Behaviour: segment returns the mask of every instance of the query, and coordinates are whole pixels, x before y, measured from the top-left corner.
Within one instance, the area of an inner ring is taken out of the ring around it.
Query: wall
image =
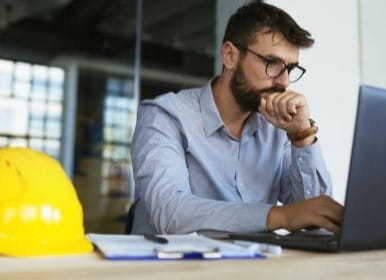
[[[361,66],[361,78],[364,84],[365,83],[386,88],[386,19],[385,15],[386,7],[386,0],[360,0],[360,20],[361,42]]]
[[[343,0],[339,1],[329,0],[320,1],[298,0],[273,0],[265,1],[282,8],[295,18],[298,23],[311,32],[316,41],[312,49],[301,51],[300,64],[307,68],[307,72],[302,80],[292,86],[292,89],[303,94],[308,98],[311,109],[311,115],[317,122],[320,128],[318,135],[328,167],[331,173],[334,185],[334,196],[338,201],[343,202],[345,193],[356,108],[358,87],[360,82],[359,13],[358,15],[359,6],[357,0]]]

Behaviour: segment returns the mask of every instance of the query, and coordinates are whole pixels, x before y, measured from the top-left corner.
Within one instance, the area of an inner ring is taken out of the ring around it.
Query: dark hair
[[[230,41],[242,45],[247,46],[253,43],[256,38],[256,34],[267,27],[269,32],[278,32],[282,34],[287,41],[296,46],[302,48],[307,48],[312,46],[315,40],[311,38],[311,34],[306,30],[300,27],[291,16],[281,9],[269,4],[253,2],[239,8],[230,18],[227,25],[223,40],[223,42]]]

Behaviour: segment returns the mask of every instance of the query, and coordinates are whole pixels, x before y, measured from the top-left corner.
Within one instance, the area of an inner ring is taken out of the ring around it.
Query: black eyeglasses
[[[288,64],[288,65],[279,59],[271,59],[259,54],[252,50],[247,47],[237,43],[233,44],[238,48],[251,53],[266,63],[265,72],[268,77],[274,79],[282,75],[286,71],[288,71],[289,81],[291,84],[297,81],[303,76],[306,71],[306,69],[302,67],[297,64]]]

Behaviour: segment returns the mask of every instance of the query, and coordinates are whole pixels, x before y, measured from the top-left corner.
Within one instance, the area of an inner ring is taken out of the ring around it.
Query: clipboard
[[[110,260],[190,260],[194,259],[209,260],[232,259],[265,259],[265,256],[252,251],[244,247],[228,242],[216,240],[195,234],[185,235],[159,235],[170,241],[166,244],[159,244],[146,239],[141,235],[125,235],[95,234],[91,233],[86,235],[105,259]]]

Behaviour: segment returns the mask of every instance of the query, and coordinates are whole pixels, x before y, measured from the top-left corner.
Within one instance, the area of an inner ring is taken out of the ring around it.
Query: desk
[[[95,253],[77,256],[42,258],[19,259],[0,257],[0,280],[19,280],[52,279],[59,280],[64,279],[79,280],[90,279],[97,280],[102,279],[117,280],[121,279],[154,280],[162,279],[169,280],[197,280],[212,279],[219,280],[270,279],[299,279],[316,280],[321,279],[325,280],[336,279],[386,279],[386,250],[378,251],[333,254],[329,253],[314,253],[291,250],[284,250],[282,256],[263,260],[184,261],[146,261],[142,262],[120,261],[105,261]]]

